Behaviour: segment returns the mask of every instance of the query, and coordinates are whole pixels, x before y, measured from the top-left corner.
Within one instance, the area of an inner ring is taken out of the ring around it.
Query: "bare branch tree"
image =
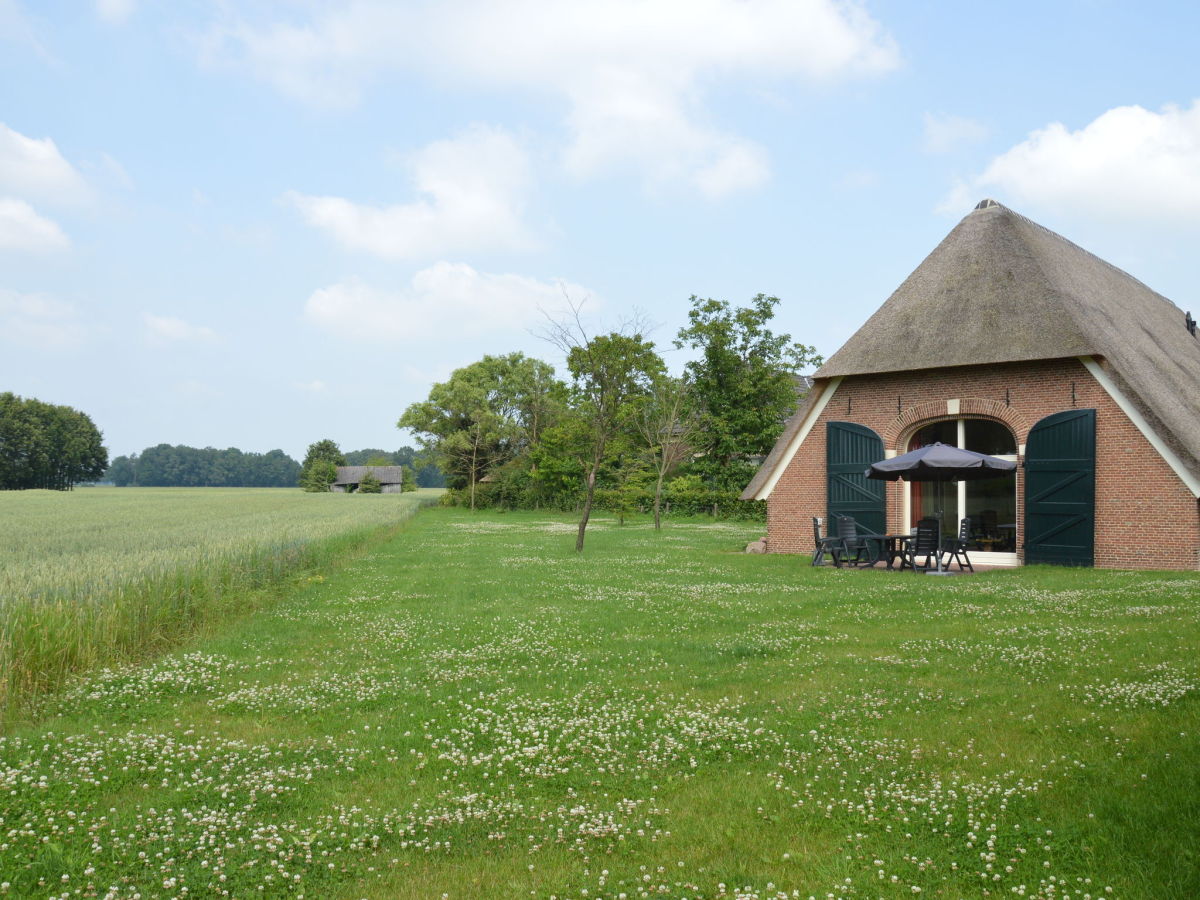
[[[582,302],[576,303],[567,297],[568,315],[559,321],[547,315],[548,325],[540,335],[563,352],[573,380],[571,407],[581,426],[580,461],[584,470],[585,498],[576,541],[576,552],[582,551],[593,502],[597,476],[610,443],[629,423],[633,413],[633,401],[648,394],[654,379],[661,376],[664,367],[651,342],[645,340],[639,326],[643,324],[640,318],[626,321],[618,330],[605,335],[590,335],[582,320]]]
[[[656,471],[656,481],[653,510],[656,531],[661,529],[661,498],[665,478],[690,454],[697,427],[697,421],[690,407],[690,384],[686,378],[663,377],[655,379],[649,395],[639,408],[635,417],[635,424],[646,452]]]

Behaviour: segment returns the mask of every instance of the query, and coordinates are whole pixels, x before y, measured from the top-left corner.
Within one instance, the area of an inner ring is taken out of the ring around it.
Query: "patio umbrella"
[[[942,546],[943,484],[948,481],[982,480],[1001,476],[1015,469],[1017,463],[937,442],[899,456],[874,463],[864,473],[868,479],[934,482],[938,483],[939,517],[937,574],[947,574],[942,568]]]

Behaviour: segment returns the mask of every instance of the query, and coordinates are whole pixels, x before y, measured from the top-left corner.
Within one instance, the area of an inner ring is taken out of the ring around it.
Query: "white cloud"
[[[86,330],[77,308],[73,305],[42,294],[26,294],[0,289],[0,338],[11,343],[45,349],[68,349],[76,346],[84,340]]]
[[[411,203],[387,206],[363,205],[340,197],[304,195],[293,191],[285,198],[297,208],[307,223],[328,233],[345,246],[389,259],[410,259],[477,250],[526,250],[535,244],[521,218],[531,179],[528,157],[513,137],[502,130],[476,126],[456,139],[433,142],[415,154],[409,161],[414,191],[421,197]]]
[[[973,201],[986,194],[1039,209],[1124,222],[1171,223],[1200,223],[1200,99],[1187,109],[1169,105],[1156,113],[1135,105],[1110,109],[1083,128],[1072,132],[1062,122],[1049,124],[992,161],[980,175],[958,185],[940,208],[964,214]]]
[[[70,245],[69,239],[57,223],[38,214],[32,206],[24,201],[8,197],[0,197],[0,250],[12,250],[36,252],[63,249]]]
[[[61,203],[75,203],[88,198],[89,191],[83,178],[73,166],[66,161],[51,138],[31,139],[0,122],[0,189],[23,197]]]
[[[294,386],[299,390],[306,393],[317,394],[323,394],[328,392],[328,386],[324,381],[318,380],[313,380],[308,382],[297,382]]]
[[[114,24],[123,23],[133,12],[136,6],[136,0],[96,0],[95,5],[97,13],[104,20]]]
[[[562,307],[564,291],[573,298],[582,298],[589,293],[577,285],[543,281],[519,275],[480,273],[468,265],[440,262],[415,274],[408,288],[398,291],[379,290],[354,279],[316,290],[306,302],[305,317],[325,331],[351,339],[397,342],[424,339],[441,334],[475,335],[499,332],[508,333],[521,331],[541,321],[541,310]]]
[[[202,342],[211,341],[217,338],[217,333],[209,327],[191,324],[179,318],[160,316],[147,313],[142,317],[150,341],[157,343],[183,342]]]
[[[857,3],[840,0],[516,0],[447,0],[434,4],[396,4],[382,0],[318,3],[309,17],[297,19],[295,6],[256,24],[236,17],[213,28],[203,43],[203,56],[209,62],[240,66],[302,101],[323,106],[353,106],[367,87],[387,73],[406,69],[462,87],[522,91],[566,101],[569,137],[563,160],[567,170],[582,177],[631,166],[656,183],[667,178],[714,196],[759,185],[767,177],[766,153],[752,142],[710,124],[703,100],[707,85],[760,87],[800,80],[818,82],[886,72],[899,64],[895,43]]]
[[[977,120],[946,114],[935,114],[926,112],[923,117],[924,128],[923,135],[923,148],[926,152],[937,154],[948,153],[968,145],[976,143],[986,138],[988,134],[988,128]]]

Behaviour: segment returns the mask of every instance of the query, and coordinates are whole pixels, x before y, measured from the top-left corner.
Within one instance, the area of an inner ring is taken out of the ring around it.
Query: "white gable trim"
[[[803,443],[843,379],[842,375],[831,379],[813,405],[798,430],[777,462],[771,475],[752,499],[766,500]]]
[[[1196,479],[1171,448],[1165,444],[1137,409],[1121,392],[1113,381],[1093,357],[1078,357],[1081,362],[1104,389],[1195,496],[1200,498],[1200,482]]]

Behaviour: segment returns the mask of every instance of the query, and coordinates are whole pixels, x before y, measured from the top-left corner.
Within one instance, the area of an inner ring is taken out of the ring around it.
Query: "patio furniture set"
[[[823,537],[820,532],[821,521],[814,516],[813,523],[815,545],[812,560],[813,567],[823,565],[827,557],[837,567],[873,567],[882,560],[888,570],[910,570],[916,572],[948,571],[956,561],[960,571],[975,571],[967,552],[971,531],[971,518],[962,519],[958,537],[939,541],[939,521],[935,518],[922,518],[910,534],[878,534],[863,530],[851,516],[837,516],[835,522],[835,533]]]

